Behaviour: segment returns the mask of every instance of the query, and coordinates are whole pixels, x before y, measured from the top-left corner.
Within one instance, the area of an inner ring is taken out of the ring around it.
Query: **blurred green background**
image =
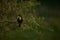
[[[60,10],[59,7],[60,9],[60,4],[58,0],[54,1],[55,0],[0,0],[0,40],[60,40]],[[22,15],[23,19],[23,22],[20,29],[18,26],[17,19],[17,17],[19,14]]]

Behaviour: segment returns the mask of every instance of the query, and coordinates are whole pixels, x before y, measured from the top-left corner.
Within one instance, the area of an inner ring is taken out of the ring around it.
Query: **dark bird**
[[[21,15],[18,15],[17,20],[17,21],[19,25],[20,28],[23,21],[23,19]]]

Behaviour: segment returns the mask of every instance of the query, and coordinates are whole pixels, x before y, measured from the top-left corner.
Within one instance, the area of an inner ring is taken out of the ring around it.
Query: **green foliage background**
[[[13,0],[4,0],[0,1],[0,40],[59,40],[60,38],[60,20],[59,22],[60,18],[58,17],[59,18],[53,17],[48,17],[47,14],[46,15],[42,13],[52,13],[51,11],[45,8],[46,9],[40,9],[38,10],[34,8],[39,5],[40,6],[42,7],[41,3],[36,1],[37,0],[32,0],[34,1],[30,0],[26,1],[28,0],[23,1],[25,0],[18,1],[16,0],[17,1]],[[23,20],[24,20],[22,25],[21,28],[19,28],[16,20],[17,20],[17,16],[20,14],[21,14],[23,18]],[[47,17],[41,16],[38,15],[42,14],[46,16]],[[37,12],[40,10],[40,13]],[[44,8],[44,7],[43,6],[43,8]],[[47,11],[48,11],[49,12],[47,12]],[[47,21],[48,21],[48,22],[47,23]]]

